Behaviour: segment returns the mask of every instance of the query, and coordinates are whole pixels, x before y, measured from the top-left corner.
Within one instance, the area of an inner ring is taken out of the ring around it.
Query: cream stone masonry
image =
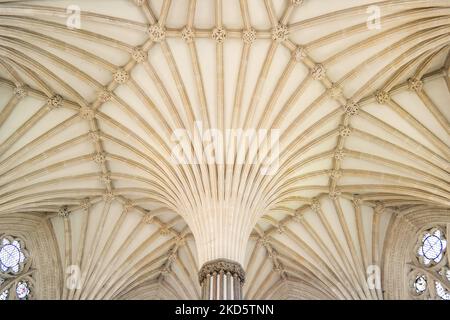
[[[352,0],[327,1],[313,0],[125,0],[105,1],[71,0],[0,1],[0,231],[29,242],[30,254],[34,258],[34,299],[193,299],[231,297],[250,299],[409,299],[408,275],[402,273],[410,260],[408,243],[427,222],[448,223],[450,203],[450,6],[448,0]],[[208,273],[225,290],[208,297],[203,276],[197,277],[203,265],[221,260],[240,267],[245,275],[235,287],[235,275],[227,270]],[[177,131],[193,133],[199,122],[211,138],[187,141],[185,150],[201,150],[190,163],[174,163],[172,153],[179,145]],[[266,148],[270,138],[235,137],[237,132],[279,132],[277,144]],[[277,166],[269,175],[261,173],[275,150]],[[382,13],[377,21],[371,21],[373,5]],[[222,144],[212,144],[214,137],[222,137]],[[217,162],[208,162],[207,154],[213,154]]]

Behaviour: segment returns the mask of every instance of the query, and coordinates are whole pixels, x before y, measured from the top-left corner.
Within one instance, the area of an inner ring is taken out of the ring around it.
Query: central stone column
[[[192,231],[195,239],[198,252],[198,262],[200,266],[208,262],[218,259],[225,259],[242,264],[245,258],[246,248],[250,234],[258,218],[257,212],[264,212],[264,208],[260,207],[254,208],[241,205],[240,201],[233,199],[219,201],[206,198],[201,205],[194,208],[179,208],[177,211],[182,215]]]
[[[198,255],[198,265],[202,266],[199,272],[199,280],[202,290],[202,298],[208,300],[237,300],[242,299],[242,289],[245,279],[245,273],[243,268],[249,237],[258,219],[258,213],[267,212],[264,201],[255,201],[255,205],[244,204],[241,198],[230,198],[218,201],[209,197],[203,197],[201,205],[194,207],[180,207],[177,211],[182,215],[189,226],[194,236]]]
[[[225,259],[218,259],[205,263],[199,271],[199,280],[202,290],[202,299],[207,300],[242,300],[242,288],[245,281],[245,271],[239,263]]]

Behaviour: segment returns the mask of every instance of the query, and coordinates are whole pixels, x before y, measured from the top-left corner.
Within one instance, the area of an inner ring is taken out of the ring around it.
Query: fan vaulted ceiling
[[[448,210],[450,203],[450,81],[449,77],[450,5],[448,0],[381,1],[257,0],[100,0],[0,1],[0,221],[9,217],[17,225],[29,223],[26,217],[37,216],[50,221],[58,253],[53,262],[60,268],[56,297],[69,299],[168,298],[201,298],[197,272],[203,263],[221,257],[241,263],[248,274],[243,295],[248,298],[384,299],[383,289],[369,290],[366,280],[367,266],[385,264],[386,239],[392,219],[405,210],[427,209]],[[272,174],[261,174],[263,163],[251,161],[251,143],[241,149],[245,161],[239,163],[237,154],[232,154],[231,137],[225,134],[223,151],[212,164],[199,156],[194,163],[181,164],[173,162],[173,151],[178,145],[173,133],[181,129],[192,134],[199,123],[203,130],[275,130],[279,133],[278,166]],[[66,269],[78,265],[82,275],[79,289],[64,285]],[[369,25],[368,18],[378,10],[382,15],[378,25]],[[79,29],[66,23],[76,21],[77,8],[81,9]]]

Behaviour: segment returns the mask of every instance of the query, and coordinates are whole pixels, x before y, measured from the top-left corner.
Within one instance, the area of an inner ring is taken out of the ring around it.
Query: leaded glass
[[[428,232],[424,233],[422,238],[422,242],[417,251],[417,253],[421,258],[422,263],[427,266],[431,264],[431,262],[435,263],[439,263],[442,259],[445,250],[447,245],[447,242],[442,233],[438,228],[432,233]]]
[[[447,291],[445,289],[441,283],[436,281],[435,284],[436,288],[436,292],[439,297],[444,300],[450,300],[450,293]]]
[[[413,283],[413,297],[420,299],[437,299],[450,300],[450,291],[447,290],[450,279],[450,266],[448,260],[446,249],[447,249],[446,228],[442,226],[438,226],[427,230],[420,234],[417,245],[415,250],[417,259],[412,263],[412,272],[410,273]]]
[[[421,294],[426,290],[427,286],[427,281],[425,276],[421,275],[419,276],[417,276],[415,282],[414,281],[414,286],[416,293]]]
[[[18,299],[22,300],[26,300],[28,297],[30,293],[30,291],[28,285],[26,282],[18,282],[17,286],[16,287],[16,295]]]
[[[0,293],[0,300],[9,300],[13,299],[26,300],[31,297],[33,279],[30,270],[30,265],[27,261],[28,253],[24,246],[23,241],[17,238],[12,237],[8,235],[0,235],[0,286],[2,291]]]
[[[0,300],[7,300],[9,295],[9,291],[7,290],[3,291],[0,295]]]
[[[20,264],[24,262],[25,256],[22,250],[20,243],[16,240],[11,243],[8,239],[4,238],[2,241],[2,245],[0,248],[0,270],[4,272],[11,271],[15,273],[19,272]]]

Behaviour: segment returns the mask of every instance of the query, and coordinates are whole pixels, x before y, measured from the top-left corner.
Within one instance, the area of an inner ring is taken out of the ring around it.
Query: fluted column
[[[218,259],[205,263],[199,271],[199,281],[202,288],[202,299],[207,300],[238,300],[242,299],[242,288],[245,281],[245,273],[242,267],[239,263],[225,259]]]

